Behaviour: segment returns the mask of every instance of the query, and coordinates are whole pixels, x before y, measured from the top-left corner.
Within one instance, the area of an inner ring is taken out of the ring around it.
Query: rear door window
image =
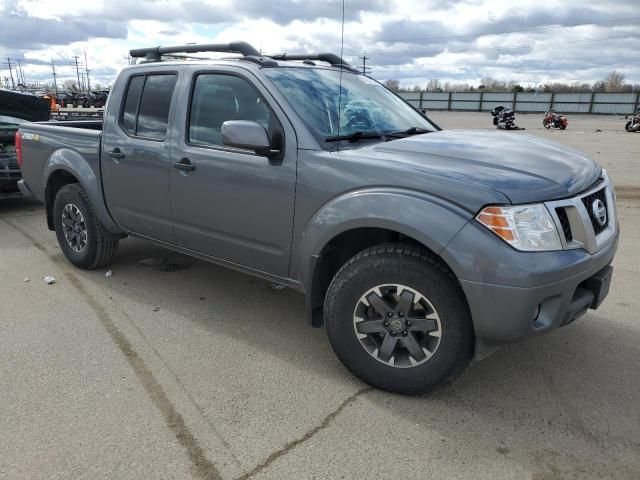
[[[143,76],[136,76],[131,78],[126,95],[126,99],[124,105],[121,123],[122,128],[131,135],[135,135],[137,113],[145,77]]]
[[[128,89],[121,121],[122,128],[130,135],[155,140],[164,140],[167,129],[169,112],[173,93],[177,78],[176,74],[155,74],[153,75],[132,77]]]

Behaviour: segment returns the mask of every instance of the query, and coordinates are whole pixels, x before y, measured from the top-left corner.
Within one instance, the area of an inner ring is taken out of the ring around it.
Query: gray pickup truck
[[[382,389],[405,394],[425,393],[456,378],[473,359],[480,359],[501,346],[545,334],[598,307],[608,292],[619,233],[614,191],[606,172],[583,154],[537,137],[493,131],[444,131],[389,90],[331,54],[263,56],[250,45],[242,42],[223,45],[191,45],[133,50],[130,55],[143,61],[122,70],[112,89],[103,122],[28,123],[20,128],[23,179],[19,188],[45,202],[47,220],[68,260],[81,268],[99,268],[112,262],[120,239],[132,235],[176,251],[277,282],[305,293],[307,319],[315,327],[324,326],[337,357],[359,378]],[[176,59],[175,55],[205,51],[239,53],[236,57],[218,60]]]

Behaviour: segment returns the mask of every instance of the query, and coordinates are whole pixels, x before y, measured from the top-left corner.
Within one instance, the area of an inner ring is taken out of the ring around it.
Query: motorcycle
[[[545,113],[545,116],[543,120],[543,124],[544,128],[548,129],[552,128],[557,128],[563,130],[567,128],[568,124],[568,120],[566,116],[556,114],[554,110],[550,110]]]
[[[501,106],[497,106],[490,112],[493,117],[493,124],[496,128],[500,129],[511,130],[521,130],[524,128],[517,127],[515,124],[515,113],[512,109]]]
[[[625,128],[626,132],[639,132],[640,130],[640,108],[636,113],[636,114],[632,116],[630,120],[626,123]]]

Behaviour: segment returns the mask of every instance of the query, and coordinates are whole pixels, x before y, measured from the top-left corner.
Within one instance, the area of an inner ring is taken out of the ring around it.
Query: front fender
[[[120,235],[124,233],[120,227],[114,222],[106,207],[102,190],[101,180],[95,173],[85,158],[78,152],[72,149],[66,148],[61,148],[52,153],[45,164],[43,174],[43,187],[45,190],[52,175],[56,172],[62,170],[72,175],[76,178],[87,194],[94,212],[101,223],[108,232],[115,235]]]
[[[298,268],[297,274],[306,292],[310,291],[315,265],[324,247],[336,236],[349,230],[365,227],[391,230],[409,237],[422,244],[437,254],[441,252],[449,242],[473,216],[472,213],[440,198],[416,191],[393,188],[372,188],[346,193],[333,199],[319,210],[307,224],[301,236],[295,257]]]

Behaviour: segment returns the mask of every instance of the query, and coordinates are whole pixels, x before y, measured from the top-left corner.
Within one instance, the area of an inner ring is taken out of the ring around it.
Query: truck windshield
[[[265,75],[269,77],[318,140],[323,148],[329,149],[329,142],[339,140],[376,139],[395,138],[399,136],[438,130],[427,119],[379,83],[365,76],[342,71],[342,87],[340,91],[340,71],[332,69],[296,67],[263,68]]]

